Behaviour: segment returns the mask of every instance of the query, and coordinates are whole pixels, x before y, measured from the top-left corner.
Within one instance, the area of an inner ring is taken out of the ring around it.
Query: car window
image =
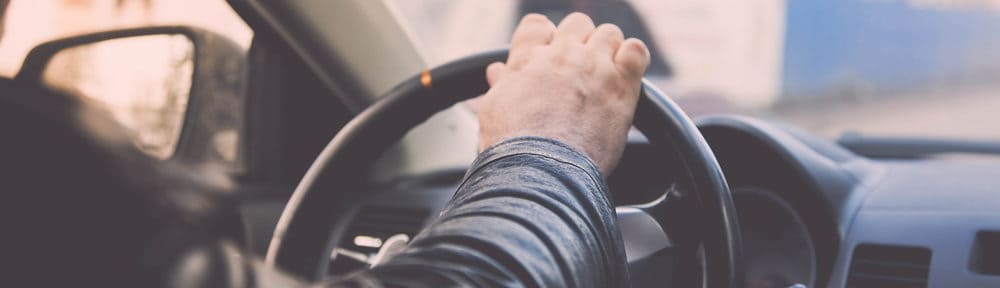
[[[396,8],[429,63],[435,65],[483,50],[506,47],[518,18],[527,13],[541,13],[556,22],[572,11],[583,11],[599,22],[621,25],[627,36],[640,38],[651,45],[654,65],[646,76],[679,102],[687,113],[697,116],[719,113],[745,114],[788,122],[831,138],[850,132],[894,136],[936,136],[969,139],[1000,140],[1000,129],[994,128],[1000,117],[1000,51],[1000,2],[993,0],[901,0],[891,1],[845,0],[793,1],[775,0],[737,1],[675,0],[385,0]]]
[[[171,37],[117,40],[70,49],[59,54],[48,65],[59,67],[46,72],[43,81],[51,87],[80,93],[71,93],[102,104],[118,121],[135,134],[134,140],[140,149],[156,158],[165,159],[171,156],[176,146],[187,107],[193,49],[182,36]],[[248,49],[252,36],[252,31],[224,0],[12,0],[7,12],[6,32],[0,40],[0,76],[12,77],[16,74],[29,50],[42,42],[79,34],[125,28],[161,25],[185,25],[204,29],[220,34],[234,41],[244,49]],[[237,160],[238,133],[221,133],[212,142],[222,159],[232,165]],[[169,57],[149,57],[151,53]]]

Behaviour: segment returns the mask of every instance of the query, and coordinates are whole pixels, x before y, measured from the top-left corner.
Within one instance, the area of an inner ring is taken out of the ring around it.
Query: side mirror
[[[162,26],[108,31],[60,39],[41,44],[30,52],[15,79],[22,83],[33,84],[103,104],[117,120],[130,130],[134,142],[143,151],[156,158],[194,162],[219,162],[230,166],[236,162],[240,130],[242,126],[243,91],[246,66],[245,52],[238,45],[224,37],[208,31],[184,26]]]

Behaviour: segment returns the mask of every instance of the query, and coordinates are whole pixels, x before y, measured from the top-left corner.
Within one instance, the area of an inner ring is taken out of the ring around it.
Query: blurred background
[[[224,35],[248,49],[252,35],[252,31],[227,4],[224,0],[12,0],[7,12],[7,27],[4,35],[0,42],[0,75],[9,77],[16,73],[28,51],[35,46],[48,40],[90,32],[96,32],[120,28],[176,24],[190,25],[214,31]]]
[[[436,64],[478,51],[505,46],[518,17],[529,12],[542,13],[556,21],[571,11],[585,11],[597,21],[619,24],[628,36],[642,39],[653,48],[654,66],[647,76],[680,102],[689,114],[740,113],[786,121],[831,138],[850,132],[899,136],[932,136],[1000,140],[1000,28],[1000,1],[996,0],[657,0],[536,0],[512,1],[438,0],[390,0],[402,14],[430,63]]]
[[[716,113],[738,113],[785,121],[832,138],[848,132],[883,135],[936,136],[975,139],[1000,140],[1000,98],[997,94],[1000,89],[1000,0],[641,0],[385,0],[394,10],[430,66],[485,50],[505,47],[518,18],[527,13],[542,13],[557,21],[573,10],[589,13],[597,22],[617,23],[630,36],[640,38],[652,47],[654,60],[648,76],[681,103],[694,116]],[[28,50],[43,41],[84,32],[159,24],[181,24],[204,28],[226,36],[246,49],[253,33],[223,0],[13,0],[7,18],[7,32],[0,44],[0,75],[13,76]],[[80,56],[66,65],[81,65],[97,54]]]

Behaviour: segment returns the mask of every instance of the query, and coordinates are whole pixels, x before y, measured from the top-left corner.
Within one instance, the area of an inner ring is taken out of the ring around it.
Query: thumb
[[[487,67],[486,72],[486,77],[488,82],[490,86],[492,86],[499,81],[508,70],[506,65],[502,62],[494,62]]]

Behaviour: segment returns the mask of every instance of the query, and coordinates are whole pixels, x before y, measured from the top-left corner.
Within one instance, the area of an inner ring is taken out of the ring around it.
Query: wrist
[[[522,154],[532,154],[554,159],[571,164],[587,172],[592,178],[599,179],[603,182],[604,176],[604,172],[594,159],[584,150],[568,143],[556,137],[550,137],[526,135],[505,138],[482,150],[472,167],[478,167],[492,161],[506,156]]]

